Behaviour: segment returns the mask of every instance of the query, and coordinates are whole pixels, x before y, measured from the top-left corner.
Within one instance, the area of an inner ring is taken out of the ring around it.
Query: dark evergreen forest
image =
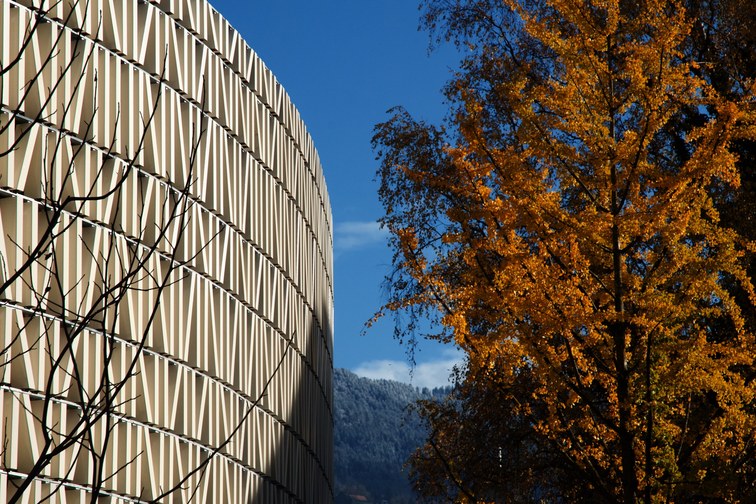
[[[366,502],[399,504],[415,502],[415,498],[409,485],[406,472],[403,467],[410,454],[425,442],[426,433],[412,407],[417,400],[445,396],[451,388],[421,389],[400,382],[362,378],[345,369],[335,369],[334,374],[334,427],[335,483],[336,503]]]

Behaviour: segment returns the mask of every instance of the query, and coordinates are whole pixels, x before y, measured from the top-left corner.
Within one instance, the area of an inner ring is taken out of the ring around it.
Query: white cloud
[[[412,370],[408,362],[397,360],[373,360],[364,362],[352,370],[357,375],[367,378],[392,380],[406,383],[419,387],[426,387],[430,388],[446,386],[451,384],[449,377],[454,366],[462,363],[464,359],[461,351],[448,349],[444,352],[441,358],[431,361],[419,362]]]
[[[380,224],[375,221],[348,221],[335,224],[334,231],[335,235],[334,240],[334,247],[337,252],[348,251],[372,245],[378,243],[385,243],[388,235],[388,230],[380,228]]]

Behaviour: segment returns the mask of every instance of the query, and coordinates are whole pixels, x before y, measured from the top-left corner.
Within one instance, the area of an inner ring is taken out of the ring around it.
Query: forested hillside
[[[336,503],[352,502],[350,495],[362,495],[370,502],[408,503],[415,501],[411,491],[403,465],[411,453],[425,441],[425,433],[416,416],[407,408],[418,399],[444,395],[448,389],[420,390],[409,385],[393,381],[362,378],[345,369],[336,369],[334,376],[334,429],[335,479]]]

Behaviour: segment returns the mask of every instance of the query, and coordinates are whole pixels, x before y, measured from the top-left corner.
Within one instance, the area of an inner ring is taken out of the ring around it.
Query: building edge
[[[0,93],[0,256],[0,318],[4,338],[0,360],[0,410],[4,448],[0,471],[0,492],[10,497],[45,460],[20,500],[34,503],[53,493],[62,503],[87,498],[93,490],[115,502],[168,501],[327,502],[332,500],[333,245],[331,211],[320,161],[309,134],[282,86],[227,21],[205,1],[148,2],[123,0],[64,3],[0,0],[3,72]],[[119,289],[120,298],[102,294]]]

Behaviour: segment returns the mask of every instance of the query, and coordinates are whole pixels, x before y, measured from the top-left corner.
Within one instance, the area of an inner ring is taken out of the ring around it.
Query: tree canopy
[[[509,484],[531,485],[530,499],[539,491],[538,468],[568,467],[575,480],[553,494],[574,495],[577,480],[581,497],[604,501],[735,499],[756,494],[756,418],[752,271],[753,227],[740,179],[752,184],[754,121],[753,53],[741,49],[753,40],[753,9],[748,2],[581,0],[425,0],[423,25],[444,40],[458,44],[466,56],[445,90],[451,108],[444,126],[427,125],[397,107],[388,121],[377,126],[374,141],[380,161],[380,194],[396,254],[387,309],[435,318],[443,328],[435,337],[452,342],[468,353],[468,374],[459,408],[482,405],[459,419],[497,432],[502,445],[511,447],[512,429],[525,430],[519,448],[548,453],[533,469],[536,478],[520,478]],[[426,445],[438,463],[424,465],[414,458],[417,480],[453,482],[440,490],[462,501],[497,498],[491,485],[469,485],[456,475],[454,451],[447,453]],[[486,424],[498,406],[505,403],[511,422]],[[445,431],[428,410],[431,432]],[[470,442],[479,435],[465,438],[457,427],[455,442]],[[499,400],[475,401],[492,393]],[[440,489],[419,485],[429,495]]]

